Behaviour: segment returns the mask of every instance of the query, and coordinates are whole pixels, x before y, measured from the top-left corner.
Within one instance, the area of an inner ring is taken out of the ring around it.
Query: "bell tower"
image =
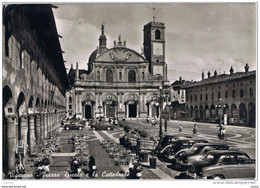
[[[158,74],[162,76],[163,76],[165,81],[167,80],[167,66],[165,60],[165,27],[164,23],[160,22],[155,22],[155,18],[154,17],[153,21],[145,25],[143,30],[144,34],[144,44],[143,42],[144,48],[144,52],[146,59],[150,62],[149,67],[150,73],[154,75]]]

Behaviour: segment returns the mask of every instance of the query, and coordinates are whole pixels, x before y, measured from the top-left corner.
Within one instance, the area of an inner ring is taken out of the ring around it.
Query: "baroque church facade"
[[[165,27],[164,23],[154,21],[145,25],[143,30],[144,34],[143,51],[141,54],[126,46],[126,41],[121,41],[121,36],[118,37],[118,41],[114,41],[114,47],[108,49],[106,43],[107,39],[104,33],[104,26],[101,27],[101,34],[99,38],[99,45],[95,51],[90,55],[88,63],[88,70],[79,69],[77,63],[75,69],[71,68],[68,74],[68,78],[71,88],[66,94],[67,102],[67,117],[86,118],[84,119],[96,118],[101,116],[107,118],[136,118],[159,117],[160,113],[159,101],[163,110],[170,100],[169,97],[169,82],[167,78],[167,65],[165,61]]]

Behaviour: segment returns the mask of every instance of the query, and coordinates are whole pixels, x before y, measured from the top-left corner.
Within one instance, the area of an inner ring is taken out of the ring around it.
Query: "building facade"
[[[232,66],[229,74],[224,74],[218,75],[215,70],[213,77],[208,71],[208,78],[204,79],[204,73],[202,73],[202,80],[183,87],[186,91],[186,111],[187,117],[185,118],[191,119],[198,118],[203,121],[204,120],[209,120],[220,117],[223,119],[224,115],[227,117],[227,121],[231,118],[239,119],[245,121],[248,126],[255,127],[255,118],[256,110],[255,106],[256,102],[256,71],[250,71],[247,63],[245,67],[245,72],[240,72],[234,73]]]
[[[2,35],[3,41],[2,62],[3,66],[2,73],[3,101],[3,133],[2,137],[3,149],[3,170],[6,174],[9,171],[15,171],[16,162],[21,153],[24,157],[22,161],[34,152],[36,146],[41,144],[44,139],[53,134],[56,129],[60,126],[61,117],[66,115],[66,102],[65,91],[69,87],[60,44],[51,5],[25,5],[12,4],[3,6],[3,31]]]
[[[177,80],[171,84],[170,89],[171,103],[170,118],[173,119],[185,119],[186,117],[185,105],[186,101],[186,91],[183,87],[191,83],[190,81],[186,81],[181,78],[183,77],[180,77],[179,80]]]
[[[68,90],[66,95],[67,99],[67,113],[68,117],[86,118],[87,119],[101,116],[107,118],[143,118],[155,116],[159,117],[159,108],[157,104],[160,94],[159,87],[163,87],[164,103],[164,107],[169,98],[169,83],[167,79],[167,66],[165,62],[165,28],[164,23],[156,22],[151,22],[144,26],[144,52],[140,54],[126,46],[126,41],[121,41],[121,36],[118,37],[118,41],[114,41],[114,47],[109,49],[106,47],[106,37],[104,33],[104,26],[101,27],[101,35],[99,38],[99,46],[90,56],[88,64],[88,70],[78,69],[78,64],[75,69],[71,68],[68,75],[68,78],[72,89]]]

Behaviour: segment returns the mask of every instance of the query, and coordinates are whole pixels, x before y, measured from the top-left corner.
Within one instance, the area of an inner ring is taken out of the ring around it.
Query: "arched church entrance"
[[[85,118],[87,119],[91,119],[92,117],[92,109],[91,105],[85,105]]]
[[[136,118],[137,116],[137,107],[136,103],[132,104],[129,104],[129,118]]]

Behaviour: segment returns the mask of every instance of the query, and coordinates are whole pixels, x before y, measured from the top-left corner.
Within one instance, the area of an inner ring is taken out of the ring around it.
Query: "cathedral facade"
[[[143,32],[144,32],[143,52],[141,54],[126,46],[126,41],[121,41],[121,36],[118,37],[118,41],[114,41],[114,47],[108,49],[106,43],[107,39],[104,33],[104,27],[102,24],[98,48],[90,55],[88,63],[88,70],[79,69],[77,64],[74,70],[72,66],[69,71],[68,76],[71,88],[66,94],[67,102],[67,117],[86,118],[84,119],[96,118],[101,116],[107,118],[135,118],[158,117],[160,114],[159,101],[164,109],[169,99],[169,82],[167,78],[167,66],[165,60],[165,28],[164,23],[156,22],[150,22],[144,26]]]

